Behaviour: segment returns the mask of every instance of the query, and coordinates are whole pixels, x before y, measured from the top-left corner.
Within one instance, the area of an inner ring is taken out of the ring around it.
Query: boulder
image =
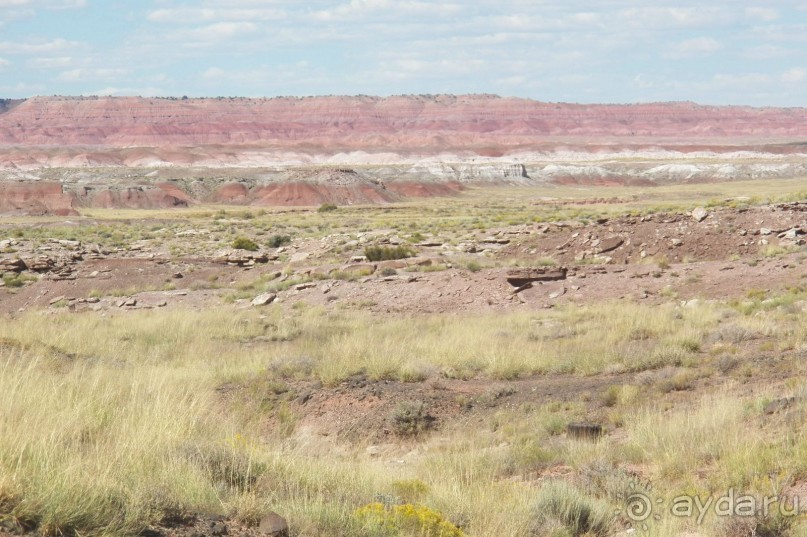
[[[597,249],[598,253],[603,253],[611,251],[617,248],[622,245],[624,241],[621,237],[617,236],[611,236],[601,240],[599,244]]]
[[[55,265],[55,260],[47,256],[39,256],[34,258],[26,259],[25,262],[29,270],[36,272],[47,272],[51,270]]]
[[[243,250],[224,250],[217,253],[213,258],[213,262],[223,264],[242,266],[251,266],[257,263],[266,263],[270,260],[267,254],[260,252],[251,252]]]
[[[259,524],[259,531],[264,535],[271,537],[288,537],[289,533],[289,527],[286,519],[274,512],[271,512],[262,518]]]
[[[521,268],[508,270],[506,278],[509,284],[515,287],[520,287],[532,282],[554,281],[566,279],[567,271],[566,267],[540,267],[536,268]]]
[[[27,267],[26,262],[19,258],[14,258],[12,259],[0,259],[0,272],[14,272],[18,273],[24,271]]]
[[[351,274],[368,275],[374,273],[376,269],[376,265],[369,263],[356,263],[343,266],[338,270],[341,272]]]
[[[310,256],[310,254],[306,252],[300,252],[292,254],[289,261],[292,263],[301,262],[307,260]]]
[[[790,397],[788,398],[783,398],[774,400],[765,405],[763,409],[764,414],[774,414],[780,411],[787,409],[796,403],[796,397]]]
[[[273,293],[264,293],[255,297],[251,302],[252,306],[264,306],[270,304],[275,300],[277,295]]]
[[[792,229],[779,233],[778,237],[781,239],[796,240],[798,235],[804,234],[803,233],[802,229],[797,227],[792,228]]]
[[[692,211],[691,215],[694,220],[698,222],[701,222],[708,217],[708,213],[706,209],[702,207],[697,207]]]
[[[377,270],[382,271],[386,269],[391,269],[398,270],[403,269],[407,267],[407,263],[405,261],[397,260],[388,260],[386,261],[382,261],[377,264]]]

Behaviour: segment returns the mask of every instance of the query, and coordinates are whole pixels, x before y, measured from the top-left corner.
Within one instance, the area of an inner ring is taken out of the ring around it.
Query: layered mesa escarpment
[[[543,182],[614,184],[650,184],[661,181],[698,181],[807,176],[807,108],[769,108],[700,106],[689,102],[622,105],[587,105],[548,103],[486,95],[429,95],[380,98],[367,96],[253,99],[178,99],[123,97],[38,97],[21,100],[0,100],[0,172],[5,186],[0,191],[0,212],[66,212],[80,206],[171,207],[206,201],[248,204],[314,205],[321,203],[386,203],[410,196],[452,193],[466,183],[490,182],[520,184]],[[167,182],[150,171],[191,167],[195,169],[262,169],[265,173],[241,174],[233,182],[224,173],[216,185],[201,188],[186,181]],[[82,171],[62,174],[46,185],[42,170],[57,168]],[[39,183],[37,193],[21,194],[31,183]],[[109,172],[129,168],[133,173]],[[64,191],[55,197],[59,183]]]

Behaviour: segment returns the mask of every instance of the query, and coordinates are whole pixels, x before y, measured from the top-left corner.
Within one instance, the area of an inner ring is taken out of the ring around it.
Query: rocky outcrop
[[[178,187],[170,184],[159,183],[154,185],[133,185],[85,186],[77,192],[76,198],[79,205],[97,208],[124,208],[147,209],[182,207],[186,207],[196,202],[191,197]]]
[[[508,283],[516,288],[536,282],[542,282],[562,280],[566,279],[567,271],[566,267],[538,267],[534,268],[524,268],[510,269],[507,273],[506,278]]]
[[[61,184],[56,182],[35,181],[37,182],[0,182],[0,214],[54,215],[63,216],[78,215],[74,207],[74,197],[64,192]]]

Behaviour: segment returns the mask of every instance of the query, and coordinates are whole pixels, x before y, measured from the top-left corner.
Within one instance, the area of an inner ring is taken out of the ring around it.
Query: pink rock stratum
[[[741,178],[803,177],[807,172],[807,108],[707,107],[686,102],[621,105],[560,104],[485,95],[376,96],[251,99],[178,99],[123,97],[37,97],[24,100],[0,100],[0,169],[7,183],[0,191],[0,212],[71,213],[75,207],[178,207],[201,201],[255,205],[297,205],[387,203],[408,197],[452,194],[474,182],[596,184],[651,184],[656,182],[731,180]],[[254,170],[209,178],[201,183],[165,170],[188,168]],[[27,188],[38,176],[59,182]],[[74,170],[73,174],[41,174],[51,168]],[[109,170],[152,169],[136,174]]]
[[[484,153],[500,154],[514,148],[539,147],[546,141],[561,138],[588,144],[593,136],[603,141],[611,139],[665,139],[685,143],[740,139],[790,139],[807,137],[807,109],[793,109],[701,106],[690,103],[664,103],[621,105],[587,105],[543,103],[530,100],[483,95],[443,96],[274,98],[270,99],[147,99],[134,97],[100,98],[38,97],[15,103],[0,117],[0,145],[45,146],[97,146],[104,148],[212,146],[217,145],[286,148],[323,153],[388,150],[431,154],[447,150],[475,150]],[[176,151],[175,160],[184,160],[183,151]],[[91,160],[98,158],[90,153],[83,158]],[[125,156],[137,161],[137,153]],[[170,153],[161,158],[171,162]]]

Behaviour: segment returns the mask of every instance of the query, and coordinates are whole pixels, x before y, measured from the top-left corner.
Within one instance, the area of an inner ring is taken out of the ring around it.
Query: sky
[[[726,1],[656,0],[466,0],[198,0],[0,0],[0,98],[20,98],[38,95],[246,96],[372,95],[489,93],[554,102],[609,103],[692,101],[704,104],[771,106],[807,106],[807,0]]]

